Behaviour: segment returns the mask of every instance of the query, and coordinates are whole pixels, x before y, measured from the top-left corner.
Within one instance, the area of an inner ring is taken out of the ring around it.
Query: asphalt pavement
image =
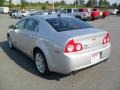
[[[100,29],[103,29],[111,33],[111,40],[112,48],[110,58],[106,61],[92,67],[85,69],[73,74],[67,75],[63,75],[55,73],[52,73],[48,76],[40,76],[33,62],[27,57],[19,51],[15,49],[14,50],[10,50],[7,43],[6,35],[8,28],[9,25],[14,24],[19,20],[13,19],[12,19],[7,15],[0,15],[0,90],[120,90],[120,17],[118,16],[111,16],[104,19],[100,19],[95,21],[89,21],[90,24]]]

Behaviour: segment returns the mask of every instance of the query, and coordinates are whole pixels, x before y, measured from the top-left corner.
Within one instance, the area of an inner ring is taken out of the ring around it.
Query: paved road
[[[16,50],[10,50],[8,47],[6,40],[6,35],[7,29],[10,24],[14,24],[17,20],[11,19],[6,15],[0,15],[0,90],[120,90],[120,17],[116,16],[112,16],[102,20],[102,19],[96,20],[98,21],[88,22],[89,23],[101,29],[105,29],[105,30],[110,32],[111,34],[112,50],[111,55],[107,62],[104,62],[99,64],[95,66],[78,72],[79,73],[69,75],[67,76],[54,73],[50,73],[52,74],[49,76],[43,77],[39,75],[37,71],[33,62],[28,59],[30,58],[28,58],[18,51]]]

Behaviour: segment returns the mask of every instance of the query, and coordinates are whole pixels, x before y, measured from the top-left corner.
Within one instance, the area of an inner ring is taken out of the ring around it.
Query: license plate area
[[[91,54],[90,59],[91,57],[91,62],[92,64],[96,63],[100,61],[100,53],[98,52]]]

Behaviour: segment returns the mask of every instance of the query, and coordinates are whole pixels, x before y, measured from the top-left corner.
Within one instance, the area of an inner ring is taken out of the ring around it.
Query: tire
[[[11,38],[12,37],[8,36],[8,44],[10,49],[13,49],[14,48],[12,43]]]
[[[81,17],[77,15],[75,17],[79,19],[81,19]]]
[[[47,75],[49,72],[48,66],[46,60],[46,59],[43,53],[39,50],[37,50],[34,55],[35,62],[38,72],[39,70],[40,75]]]
[[[16,16],[14,14],[13,18],[16,19]]]
[[[104,19],[105,17],[103,14],[102,18]]]

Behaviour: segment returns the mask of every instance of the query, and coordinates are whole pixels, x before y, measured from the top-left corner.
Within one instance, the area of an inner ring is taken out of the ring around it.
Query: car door
[[[25,28],[22,32],[21,41],[21,45],[23,49],[25,52],[26,53],[29,55],[31,55],[31,52],[33,48],[35,45],[37,37],[38,32],[36,31],[38,31],[38,27],[39,23],[37,20],[29,19],[28,19],[25,24]]]
[[[21,33],[24,29],[25,20],[20,20],[15,26],[15,28],[12,34],[13,38],[12,36],[13,40],[13,42],[15,45],[16,46],[19,48],[21,48],[20,45],[21,47],[20,43],[21,45],[21,39],[20,41],[21,37]]]

